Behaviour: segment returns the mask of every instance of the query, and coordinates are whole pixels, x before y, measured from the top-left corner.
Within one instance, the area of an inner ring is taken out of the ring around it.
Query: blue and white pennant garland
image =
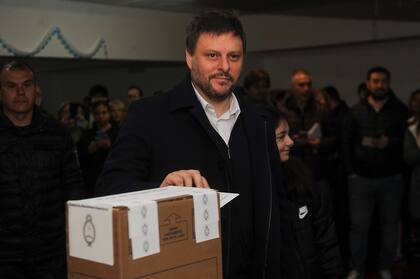
[[[46,48],[53,38],[56,37],[67,51],[75,58],[92,58],[97,54],[99,50],[103,49],[105,57],[108,57],[108,52],[106,43],[104,39],[100,38],[93,49],[93,50],[87,53],[84,53],[78,50],[67,40],[58,27],[54,27],[46,34],[38,46],[34,50],[30,51],[24,51],[20,50],[8,43],[0,36],[0,47],[5,49],[11,54],[15,56],[28,57],[34,56],[36,55]]]

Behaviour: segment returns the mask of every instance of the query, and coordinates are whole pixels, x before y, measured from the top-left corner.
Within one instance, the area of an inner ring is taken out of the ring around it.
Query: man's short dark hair
[[[244,81],[244,87],[245,89],[249,89],[252,85],[256,84],[261,81],[265,82],[268,88],[271,86],[270,76],[269,76],[268,72],[263,69],[253,69],[245,76]]]
[[[139,92],[139,96],[142,97],[143,97],[143,89],[142,91],[141,87],[133,85],[134,86],[129,86],[127,90],[128,91],[134,89],[138,91]]]
[[[92,86],[89,91],[89,96],[92,97],[97,96],[101,96],[107,98],[108,98],[108,90],[105,86],[98,84],[93,86]]]
[[[34,83],[36,83],[36,80],[35,73],[32,67],[27,63],[23,60],[19,59],[15,59],[7,63],[2,66],[0,72],[0,76],[3,72],[8,71],[23,71],[28,70],[32,73],[33,77]],[[0,81],[1,83],[1,79]]]
[[[190,54],[194,54],[197,42],[201,34],[206,33],[214,34],[219,35],[231,32],[242,40],[243,49],[244,53],[246,49],[246,39],[244,31],[241,22],[238,18],[233,12],[225,11],[211,11],[195,16],[194,18],[187,28],[186,45],[186,49]]]
[[[370,80],[371,75],[374,73],[379,73],[384,74],[388,77],[387,78],[389,82],[391,79],[391,75],[390,71],[386,68],[382,66],[376,66],[374,67],[373,67],[368,70],[366,80]]]
[[[111,108],[109,103],[108,101],[104,101],[100,100],[102,101],[98,101],[92,104],[92,111],[94,111],[98,108],[97,107],[101,106],[105,106],[109,112],[111,112]]]

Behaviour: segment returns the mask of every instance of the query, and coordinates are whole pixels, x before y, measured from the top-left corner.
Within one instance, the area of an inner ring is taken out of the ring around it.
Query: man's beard
[[[232,90],[235,86],[234,79],[229,73],[221,72],[214,74],[210,75],[207,80],[204,80],[200,79],[200,74],[199,76],[198,72],[193,69],[191,71],[191,78],[194,84],[195,85],[200,89],[202,93],[206,95],[211,101],[216,102],[221,102],[227,99],[231,96],[232,92]],[[211,84],[211,79],[216,78],[218,77],[223,77],[228,79],[232,84],[228,89],[227,91],[222,94],[216,92]]]
[[[374,91],[370,91],[369,90],[370,94],[374,100],[379,101],[385,100],[389,95],[389,91],[381,90],[378,90]]]

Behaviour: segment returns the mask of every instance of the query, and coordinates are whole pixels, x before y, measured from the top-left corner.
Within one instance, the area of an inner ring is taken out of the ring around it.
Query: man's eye
[[[209,52],[208,57],[213,58],[217,57],[216,56],[216,54],[214,53],[210,53]]]
[[[235,54],[231,55],[230,54],[230,59],[233,61],[235,61],[239,60],[240,56],[241,55]]]

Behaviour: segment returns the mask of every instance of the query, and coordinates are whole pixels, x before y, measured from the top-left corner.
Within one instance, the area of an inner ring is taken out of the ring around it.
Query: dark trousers
[[[67,278],[66,262],[66,258],[65,254],[60,256],[50,256],[46,257],[46,256],[33,257],[27,258],[21,261],[0,262],[0,278],[3,279],[34,279],[32,278],[41,279],[63,279]]]
[[[400,174],[383,178],[368,178],[357,176],[349,179],[349,197],[350,219],[350,252],[352,268],[364,273],[367,254],[367,246],[369,230],[374,209],[376,207],[379,214],[380,222],[380,236],[376,236],[381,238],[380,251],[378,262],[378,269],[390,269],[396,254],[398,239],[398,225],[400,217],[400,211],[403,188],[403,180]]]

